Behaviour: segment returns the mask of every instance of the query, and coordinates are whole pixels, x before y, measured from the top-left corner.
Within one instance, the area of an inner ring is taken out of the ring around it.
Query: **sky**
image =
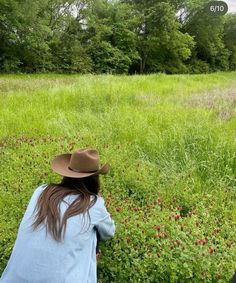
[[[236,10],[236,0],[224,0],[224,2],[226,2],[228,6],[229,10],[228,8],[228,12],[234,12],[235,14]]]

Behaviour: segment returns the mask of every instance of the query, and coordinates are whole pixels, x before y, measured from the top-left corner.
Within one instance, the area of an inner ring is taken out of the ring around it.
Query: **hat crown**
[[[99,155],[97,150],[92,148],[83,148],[81,149],[76,151],[72,153],[68,167],[70,169],[76,172],[93,172],[99,170]]]

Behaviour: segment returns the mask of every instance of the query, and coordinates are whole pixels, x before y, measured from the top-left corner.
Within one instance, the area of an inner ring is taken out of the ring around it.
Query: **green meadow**
[[[50,162],[55,155],[72,151],[82,147],[97,147],[101,156],[101,163],[109,162],[111,167],[109,174],[101,177],[102,187],[100,193],[106,200],[106,205],[116,224],[116,233],[113,240],[101,243],[102,252],[98,266],[98,283],[106,283],[143,282],[147,283],[228,282],[236,268],[236,72],[220,72],[204,75],[172,75],[158,74],[129,76],[118,75],[0,75],[0,82],[0,239],[0,275],[6,266],[16,238],[18,228],[33,191],[40,184],[60,181],[61,177],[51,171]]]

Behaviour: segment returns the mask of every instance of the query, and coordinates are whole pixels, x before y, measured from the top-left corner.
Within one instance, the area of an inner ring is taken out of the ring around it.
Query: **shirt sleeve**
[[[105,206],[105,203],[103,198],[99,196],[97,200],[97,204],[94,208],[93,213],[93,217],[92,221],[98,232],[101,240],[108,240],[114,236],[115,232],[115,225],[114,221],[111,217]]]

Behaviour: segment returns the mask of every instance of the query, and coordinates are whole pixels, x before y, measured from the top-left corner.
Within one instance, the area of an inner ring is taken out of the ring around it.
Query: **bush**
[[[210,68],[208,63],[198,59],[193,59],[189,65],[189,73],[193,73],[197,74],[204,73],[208,73],[210,72]]]

